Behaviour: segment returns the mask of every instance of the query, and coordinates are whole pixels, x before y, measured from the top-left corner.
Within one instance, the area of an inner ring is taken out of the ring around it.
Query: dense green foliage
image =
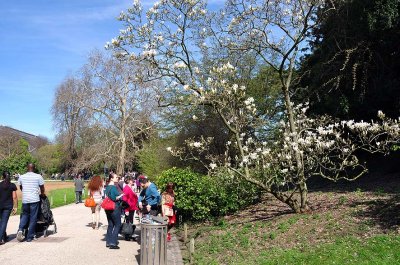
[[[311,111],[319,114],[326,113],[338,117],[348,119],[365,119],[376,118],[377,111],[381,110],[389,116],[394,118],[398,117],[400,106],[400,54],[399,46],[400,40],[400,2],[396,0],[348,0],[344,1],[333,1],[335,8],[329,11],[321,10],[320,15],[322,22],[313,33],[313,40],[310,44],[311,53],[302,63],[301,75],[304,75],[301,87],[306,87],[299,101],[309,100],[311,104]],[[331,3],[327,3],[326,8],[332,8]]]
[[[37,161],[28,150],[29,145],[27,141],[21,138],[18,143],[18,146],[10,156],[2,160],[0,160],[0,170],[1,172],[5,170],[6,170],[12,173],[21,173],[19,174],[25,173],[27,164],[30,163],[37,163]]]
[[[39,148],[36,154],[37,159],[40,166],[46,174],[51,174],[61,172],[61,168],[63,160],[62,161],[63,155],[62,146],[59,144],[55,145],[53,144],[49,144],[43,146]]]
[[[165,149],[173,143],[173,139],[163,139],[156,137],[152,137],[149,141],[145,142],[142,149],[137,152],[136,163],[137,170],[144,173],[146,175],[151,178],[153,178],[158,175],[163,171],[171,167],[173,162],[173,158],[170,153]]]
[[[158,178],[157,185],[163,192],[167,183],[171,182],[175,184],[176,205],[184,219],[197,220],[204,220],[234,212],[252,203],[258,197],[258,190],[248,183],[239,181],[234,177],[222,172],[216,176],[211,176],[199,174],[187,169],[172,168],[163,172]]]

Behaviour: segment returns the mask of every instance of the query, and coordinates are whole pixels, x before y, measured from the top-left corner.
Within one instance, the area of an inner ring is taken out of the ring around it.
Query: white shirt
[[[21,187],[22,184],[22,203],[33,203],[41,201],[39,197],[40,191],[39,185],[44,185],[44,181],[42,175],[31,172],[27,172],[27,173],[20,176],[18,180],[18,183]]]

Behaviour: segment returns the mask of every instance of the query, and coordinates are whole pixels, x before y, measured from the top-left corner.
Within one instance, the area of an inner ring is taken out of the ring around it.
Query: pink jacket
[[[126,185],[123,190],[124,196],[122,197],[124,201],[128,203],[131,206],[128,208],[124,210],[127,211],[125,212],[138,210],[138,198],[137,196],[128,185]]]

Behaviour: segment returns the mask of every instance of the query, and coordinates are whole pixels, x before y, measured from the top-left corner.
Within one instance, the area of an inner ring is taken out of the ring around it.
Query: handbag
[[[90,198],[86,198],[85,201],[84,205],[87,207],[95,207],[96,205],[95,201],[94,201],[93,197],[88,197]]]
[[[115,202],[112,200],[107,196],[103,201],[101,205],[101,207],[105,210],[115,210]]]
[[[122,210],[123,208],[124,210],[130,208],[130,206],[126,201],[122,200],[121,203]]]
[[[172,208],[168,206],[164,205],[163,204],[164,211],[163,211],[165,216],[173,216],[174,213]]]
[[[128,235],[134,234],[133,233],[133,229],[132,224],[126,222],[126,216],[123,224],[122,222],[121,230],[121,234]]]

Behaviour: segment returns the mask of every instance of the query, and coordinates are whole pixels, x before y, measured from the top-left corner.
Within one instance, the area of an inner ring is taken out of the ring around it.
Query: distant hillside
[[[29,133],[25,132],[6,126],[4,126],[0,125],[0,138],[4,140],[4,139],[8,138],[11,142],[12,140],[13,139],[18,140],[21,138],[26,140],[29,144],[29,152],[35,152],[35,150],[41,146],[42,146],[48,142],[48,140],[43,137],[34,135]]]

